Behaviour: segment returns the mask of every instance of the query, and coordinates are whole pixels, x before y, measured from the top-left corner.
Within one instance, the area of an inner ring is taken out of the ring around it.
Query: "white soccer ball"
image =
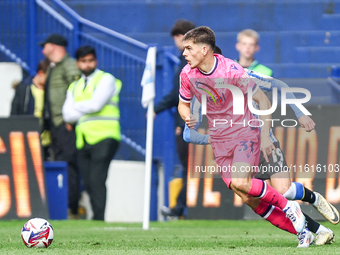
[[[27,247],[45,248],[49,247],[53,240],[54,236],[54,231],[52,226],[47,220],[40,218],[33,218],[26,222],[23,227],[21,231],[21,236],[24,243]]]

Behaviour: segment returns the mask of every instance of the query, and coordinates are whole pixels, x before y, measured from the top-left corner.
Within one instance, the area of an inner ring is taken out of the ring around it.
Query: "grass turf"
[[[20,237],[20,232],[25,221],[2,221],[0,223],[0,254],[80,254],[84,255],[89,254],[202,254],[295,254],[340,254],[340,242],[336,242],[331,245],[321,246],[313,246],[303,249],[296,249],[297,241],[295,236],[274,227],[267,222],[261,220],[257,221],[200,221],[186,220],[162,222],[151,222],[149,231],[142,230],[141,224],[111,223],[84,220],[50,221],[54,228],[55,234],[54,240],[50,247],[46,249],[26,248]],[[331,227],[336,236],[340,236],[340,226],[334,226],[328,223],[324,223],[326,227]]]

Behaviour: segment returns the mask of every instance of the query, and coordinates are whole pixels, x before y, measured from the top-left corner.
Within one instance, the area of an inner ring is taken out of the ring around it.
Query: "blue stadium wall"
[[[273,69],[276,77],[294,78],[301,77],[312,78],[316,77],[323,78],[330,76],[330,67],[339,63],[340,55],[340,0],[331,1],[321,0],[283,0],[279,1],[271,0],[230,0],[226,1],[220,0],[211,1],[207,0],[198,1],[194,0],[179,1],[149,0],[107,0],[103,1],[83,0],[64,0],[68,5],[81,15],[86,18],[136,39],[146,43],[157,43],[161,46],[173,45],[169,32],[172,26],[176,20],[182,18],[191,20],[199,26],[204,25],[211,27],[216,33],[217,43],[223,51],[224,55],[230,58],[237,58],[235,46],[237,32],[246,28],[256,29],[261,35],[261,50],[256,56],[259,61]]]

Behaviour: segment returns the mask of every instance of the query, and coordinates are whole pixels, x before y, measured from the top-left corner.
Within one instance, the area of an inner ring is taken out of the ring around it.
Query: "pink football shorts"
[[[236,170],[232,167],[233,163],[238,162],[243,162],[251,165],[252,166],[258,166],[259,162],[260,154],[260,141],[259,137],[254,138],[250,139],[240,137],[239,139],[233,140],[227,140],[215,142],[211,144],[215,155],[217,167],[220,169],[221,177],[226,184],[230,189],[231,178],[231,172]],[[242,170],[247,171],[247,168]]]

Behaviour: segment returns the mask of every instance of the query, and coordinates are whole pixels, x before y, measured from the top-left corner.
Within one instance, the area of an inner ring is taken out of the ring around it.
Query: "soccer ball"
[[[21,236],[24,243],[27,247],[46,248],[52,243],[54,236],[54,231],[52,226],[49,222],[44,219],[40,218],[33,218],[26,222],[23,227],[21,231]]]

